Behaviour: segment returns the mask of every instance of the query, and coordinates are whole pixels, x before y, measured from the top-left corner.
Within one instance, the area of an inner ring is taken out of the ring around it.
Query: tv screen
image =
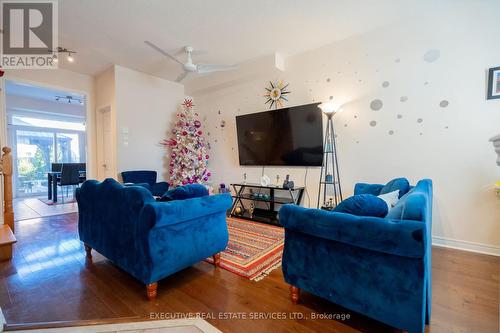
[[[305,105],[239,116],[236,117],[237,133],[240,165],[298,166],[321,166],[323,157],[323,138],[322,113],[318,107],[319,103]]]

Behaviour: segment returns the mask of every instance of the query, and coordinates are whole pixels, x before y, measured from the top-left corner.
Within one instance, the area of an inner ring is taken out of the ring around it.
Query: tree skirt
[[[281,262],[284,243],[284,230],[283,228],[245,220],[233,218],[227,218],[228,229],[229,233],[229,240],[227,248],[221,254],[221,260],[220,267],[241,276],[255,281],[259,281],[265,277],[273,270],[281,266]],[[207,261],[213,262],[212,258],[208,258]]]

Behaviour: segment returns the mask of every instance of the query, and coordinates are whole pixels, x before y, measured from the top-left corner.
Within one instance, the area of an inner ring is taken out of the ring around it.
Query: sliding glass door
[[[15,152],[14,179],[16,194],[18,196],[34,196],[46,194],[48,189],[47,173],[51,168],[51,163],[68,163],[85,162],[85,132],[77,131],[64,131],[56,129],[40,129],[33,127],[27,129],[22,126],[12,126],[11,131]]]
[[[41,131],[25,130],[15,130],[15,177],[14,181],[16,186],[16,194],[19,196],[43,194],[47,192],[47,179],[46,175],[50,168],[51,164],[54,160],[54,154],[55,150],[54,141],[54,133]]]
[[[81,162],[80,155],[80,139],[78,133],[55,133],[56,149],[57,152],[56,157],[56,162],[61,163],[76,163]]]

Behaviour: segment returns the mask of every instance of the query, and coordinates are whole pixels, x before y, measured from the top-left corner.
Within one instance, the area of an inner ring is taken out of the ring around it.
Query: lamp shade
[[[332,102],[325,102],[327,103],[322,103],[318,106],[322,111],[324,113],[328,115],[333,115],[331,114],[337,113],[341,111],[340,105],[336,103]]]
[[[498,135],[490,139],[491,143],[492,141],[496,152],[498,156],[496,161],[498,166],[500,166],[500,135]]]

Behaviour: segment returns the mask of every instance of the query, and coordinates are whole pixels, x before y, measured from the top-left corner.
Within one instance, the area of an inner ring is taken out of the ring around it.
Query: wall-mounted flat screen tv
[[[238,116],[236,118],[239,158],[240,165],[277,166],[321,166],[323,157],[323,137],[322,112],[318,107],[319,103],[304,105]]]

